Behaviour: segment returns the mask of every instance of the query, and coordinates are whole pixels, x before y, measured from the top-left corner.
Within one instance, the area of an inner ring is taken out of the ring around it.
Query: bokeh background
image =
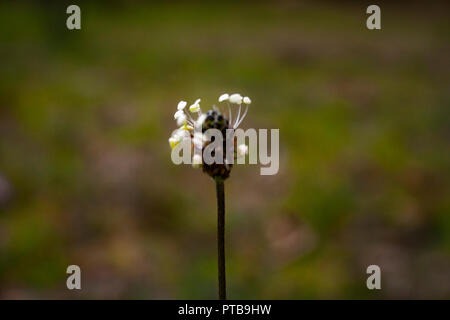
[[[81,3],[82,31],[68,31],[65,25],[67,3],[5,1],[0,8],[0,298],[127,299],[216,299],[216,208],[214,183],[209,177],[190,167],[171,164],[168,138],[175,126],[173,115],[179,100],[192,101],[201,96],[203,109],[215,103],[219,94],[238,92],[250,96],[254,102],[242,128],[280,128],[280,172],[274,176],[259,176],[259,165],[236,166],[226,184],[227,226],[227,266],[230,299],[301,299],[450,298],[450,93],[449,5],[444,2],[381,2],[382,31],[370,31],[365,27],[367,2],[239,2],[150,4],[142,1]],[[82,269],[82,291],[66,290],[66,268],[73,263]],[[382,290],[368,291],[366,268],[375,263],[382,269]]]

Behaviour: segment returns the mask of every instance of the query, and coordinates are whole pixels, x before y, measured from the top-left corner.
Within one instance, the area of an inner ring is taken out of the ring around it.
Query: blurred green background
[[[236,166],[226,184],[227,224],[227,263],[229,298],[239,299],[394,298],[450,298],[450,93],[449,6],[442,2],[392,3],[381,2],[382,31],[368,31],[365,10],[370,3],[352,1],[338,2],[267,2],[177,3],[158,5],[141,2],[81,2],[82,31],[67,31],[65,10],[69,2],[10,2],[0,4],[0,298],[71,298],[214,299],[217,291],[216,250],[216,208],[214,183],[210,178],[189,166],[176,166],[170,161],[169,134],[176,128],[172,117],[178,101],[202,98],[202,108],[213,104],[221,93],[241,92],[254,100],[242,128],[280,128],[280,164],[278,176],[259,176],[259,165]],[[66,290],[66,267],[72,263],[82,267],[82,291]],[[382,291],[366,289],[366,268],[375,263],[382,269]]]

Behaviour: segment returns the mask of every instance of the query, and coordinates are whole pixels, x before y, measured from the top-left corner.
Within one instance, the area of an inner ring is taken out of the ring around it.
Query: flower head
[[[236,146],[236,141],[234,135],[227,137],[227,129],[235,130],[244,119],[248,111],[248,107],[251,102],[250,98],[236,93],[231,95],[224,93],[217,100],[222,103],[227,103],[228,107],[228,118],[218,107],[214,107],[205,113],[201,112],[200,104],[201,98],[197,99],[190,107],[186,109],[187,101],[179,101],[174,117],[179,127],[172,135],[169,139],[169,143],[172,149],[186,139],[190,139],[191,149],[196,151],[192,158],[192,164],[194,168],[198,168],[202,167],[203,171],[212,177],[220,177],[225,180],[229,175],[231,171],[232,165],[226,157],[227,144],[225,140],[229,138],[233,139],[232,145],[235,151],[234,154],[237,157],[245,156],[248,152],[248,148],[245,144]],[[217,129],[222,133],[223,143],[215,152],[219,152],[221,158],[223,156],[223,163],[216,163],[208,164],[203,161],[203,150],[210,142],[205,133],[209,129]],[[232,121],[232,108],[229,103],[238,105],[238,110],[235,116],[234,125]],[[245,104],[245,111],[241,115],[242,104]],[[196,120],[192,117],[196,113],[198,116]]]

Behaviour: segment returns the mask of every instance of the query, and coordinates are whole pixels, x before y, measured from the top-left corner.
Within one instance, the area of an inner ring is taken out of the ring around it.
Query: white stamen
[[[179,126],[183,126],[181,125],[185,124],[187,119],[185,114],[183,114],[185,113],[181,114],[176,118],[177,124]]]
[[[236,128],[237,126],[238,121],[239,123],[241,110],[241,105],[239,105],[238,113],[235,123],[233,127]]]
[[[226,94],[222,94],[219,98],[218,101],[221,102],[225,101],[229,99],[229,94],[225,93]]]
[[[207,117],[206,114],[203,113],[201,114],[200,115],[195,123],[195,125],[196,127],[201,129],[202,126],[204,121],[205,121],[206,117]]]
[[[186,101],[180,101],[178,104],[177,108],[178,110],[182,110],[186,107],[187,103]]]
[[[233,128],[236,129],[242,122],[246,116],[246,115],[248,111],[248,105],[247,105],[243,115],[239,121],[238,121],[236,125],[236,122]]]
[[[179,111],[175,112],[174,117],[174,119],[176,119],[184,114],[185,113],[181,110],[177,110]]]
[[[189,111],[194,112],[199,112],[201,111],[199,102],[200,104],[201,99],[197,99],[194,104],[193,104],[189,107]]]
[[[233,95],[229,96],[229,101],[232,103],[237,104],[241,104],[242,102],[243,97],[239,94],[235,93],[237,94],[231,94]]]
[[[205,139],[204,138],[203,134],[200,132],[195,132],[193,140],[192,140],[195,147],[201,149],[202,149],[204,142]]]

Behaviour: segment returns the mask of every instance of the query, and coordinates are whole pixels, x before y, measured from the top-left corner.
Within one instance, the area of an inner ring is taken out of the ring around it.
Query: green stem
[[[226,281],[225,258],[225,215],[224,180],[217,177],[215,178],[216,184],[216,188],[218,211],[217,236],[218,248],[218,273],[219,295],[219,300],[226,300]]]

